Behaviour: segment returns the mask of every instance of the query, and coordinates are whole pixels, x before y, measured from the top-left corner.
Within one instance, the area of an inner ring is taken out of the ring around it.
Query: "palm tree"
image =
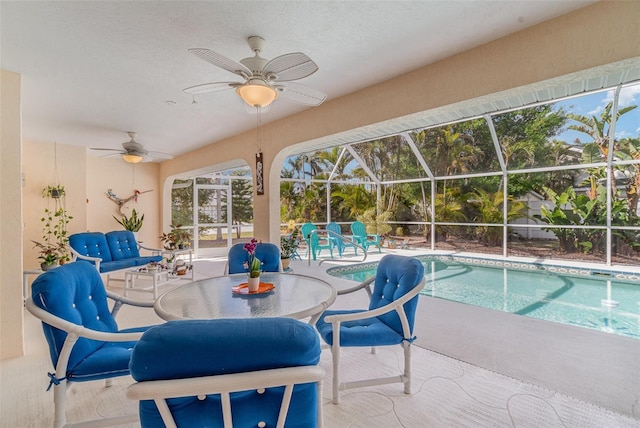
[[[566,128],[589,135],[598,147],[603,159],[608,159],[610,145],[609,136],[609,131],[612,119],[611,112],[613,106],[613,102],[609,102],[602,111],[599,118],[595,116],[587,116],[570,113],[567,117],[579,123],[570,125]],[[613,167],[608,164],[607,169],[609,174],[612,192],[614,196],[617,194],[617,187],[615,177],[613,173]],[[624,114],[638,107],[634,105],[621,108],[617,111],[616,120]]]

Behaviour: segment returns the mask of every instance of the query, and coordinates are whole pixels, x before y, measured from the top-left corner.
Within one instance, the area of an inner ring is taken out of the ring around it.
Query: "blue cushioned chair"
[[[333,258],[333,244],[329,238],[321,237],[316,233],[311,232],[318,230],[317,226],[311,223],[306,223],[301,226],[301,232],[307,246],[307,252],[305,255],[307,258],[310,254],[314,261],[324,248],[325,249],[329,250],[331,258]]]
[[[375,276],[352,288],[340,291],[338,295],[349,293],[364,288],[370,296],[369,310],[326,310],[315,324],[322,338],[331,348],[333,360],[333,403],[339,404],[339,390],[367,386],[399,382],[404,383],[404,393],[410,393],[410,346],[413,340],[413,328],[419,293],[425,283],[423,264],[418,259],[396,255],[386,255],[380,261]],[[374,347],[400,344],[404,350],[404,371],[396,376],[340,383],[340,372],[339,365],[340,347]],[[373,283],[373,292],[369,287]]]
[[[349,247],[353,248],[356,256],[357,254],[357,246],[351,241],[345,238],[342,234],[340,225],[334,222],[327,223],[326,229],[334,233],[329,235],[329,239],[334,243],[334,246],[338,248],[339,254],[341,257],[345,249]]]
[[[262,272],[283,272],[282,263],[280,257],[280,250],[278,246],[272,243],[258,243],[256,249],[256,256],[261,262]],[[233,245],[229,251],[226,265],[225,266],[225,274],[249,273],[248,269],[244,267],[244,263],[248,261],[248,254],[244,247],[244,243],[239,243]]]
[[[374,245],[378,247],[379,252],[381,252],[381,240],[379,234],[369,234],[366,230],[366,226],[361,221],[356,221],[351,224],[351,229],[353,236],[354,241],[361,245],[366,250],[368,250],[369,246]]]
[[[143,428],[170,427],[202,428],[207,427],[290,427],[309,428],[322,426],[321,383],[325,372],[318,364],[321,352],[318,337],[313,327],[303,322],[286,318],[252,318],[248,319],[229,319],[172,321],[148,330],[134,348],[131,364],[131,373],[137,383],[130,386],[126,396],[139,401],[140,422]]]
[[[66,425],[65,401],[67,388],[72,382],[81,382],[106,379],[129,374],[129,364],[132,348],[137,340],[148,327],[142,327],[123,330],[118,329],[115,317],[122,304],[152,307],[153,302],[136,302],[106,291],[99,273],[91,264],[83,262],[72,262],[46,272],[36,278],[32,285],[32,297],[26,301],[26,307],[33,315],[42,320],[43,331],[49,346],[51,359],[56,373],[48,373],[54,388],[54,427],[61,427]],[[139,417],[136,414],[112,419],[110,424],[135,422]],[[115,302],[113,310],[109,311],[107,297],[112,298]]]

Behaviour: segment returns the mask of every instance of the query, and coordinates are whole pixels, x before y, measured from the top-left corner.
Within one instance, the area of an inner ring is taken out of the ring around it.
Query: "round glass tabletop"
[[[232,288],[247,282],[247,274],[240,274],[216,277],[195,281],[170,291],[158,298],[154,306],[156,313],[164,320],[266,317],[286,317],[300,319],[320,314],[335,301],[336,291],[328,282],[312,277],[288,273],[262,273],[260,282],[273,284],[274,288],[267,292],[259,294],[234,294]]]

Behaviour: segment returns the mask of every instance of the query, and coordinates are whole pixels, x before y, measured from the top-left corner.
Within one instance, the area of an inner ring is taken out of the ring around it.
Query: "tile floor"
[[[404,395],[401,384],[394,384],[350,390],[342,393],[341,405],[331,404],[331,355],[328,349],[323,352],[321,363],[327,373],[323,397],[324,422],[326,428],[362,427],[401,428],[434,427],[564,427],[586,428],[590,427],[623,428],[640,427],[640,421],[530,383],[523,382],[419,347],[413,346],[413,395]],[[53,393],[45,391],[48,381],[45,373],[51,370],[47,349],[37,320],[25,313],[26,356],[3,361],[0,365],[1,394],[0,409],[0,427],[46,427],[52,425]],[[69,415],[71,420],[88,417],[117,415],[136,410],[136,403],[125,399],[125,389],[132,379],[122,378],[116,380],[113,387],[105,389],[100,382],[76,385],[69,392]],[[349,349],[342,353],[344,380],[354,380],[362,376],[378,376],[397,371],[401,365],[401,348],[380,348],[374,356],[366,349]],[[162,322],[152,311],[126,308],[118,315],[121,327]],[[196,262],[196,276],[202,277],[221,274],[224,267],[223,258]],[[318,264],[308,267],[305,262],[298,261],[293,265],[295,272],[312,273]],[[344,307],[367,302],[345,300],[341,296],[335,306]]]

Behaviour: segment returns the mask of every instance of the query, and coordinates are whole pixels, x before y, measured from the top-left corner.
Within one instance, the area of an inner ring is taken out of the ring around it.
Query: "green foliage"
[[[141,228],[144,220],[144,213],[139,217],[135,209],[132,209],[131,216],[127,217],[124,213],[121,219],[116,218],[118,217],[113,216],[114,219],[127,230],[134,232],[138,232]]]
[[[50,185],[43,188],[42,195],[45,198],[51,198],[55,199],[65,197],[66,193],[64,187],[64,186],[58,184],[56,185]]]
[[[163,233],[159,238],[163,244],[164,249],[169,250],[182,249],[186,245],[190,245],[191,234],[188,230],[182,229],[182,225],[179,224],[175,225],[170,225],[171,230],[167,233]]]
[[[64,198],[65,194],[64,187],[59,185],[45,187],[42,192],[43,197],[54,201],[54,208],[49,207],[45,208],[43,217],[40,218],[43,225],[42,238],[42,242],[33,241],[40,250],[40,258],[46,262],[52,262],[55,254],[55,260],[60,260],[69,261],[70,259],[67,249],[68,237],[67,225],[73,218],[66,210],[64,206]]]
[[[365,224],[368,233],[375,234],[382,236],[387,236],[391,232],[392,228],[388,223],[392,213],[388,211],[378,211],[382,207],[374,207],[368,209],[361,215],[356,218],[358,220]]]
[[[231,196],[226,192],[222,193],[222,205],[224,206],[231,202],[232,210],[232,223],[239,226],[236,228],[237,234],[237,238],[240,238],[242,231],[240,225],[244,223],[251,223],[253,220],[253,206],[252,202],[253,186],[251,180],[237,179],[231,179]],[[244,176],[248,175],[248,170],[240,170],[232,172],[232,176]],[[223,208],[221,215],[223,222],[227,222],[227,210]]]
[[[482,189],[474,189],[476,190],[468,195],[468,202],[477,209],[473,221],[482,224],[497,224],[494,226],[478,225],[475,230],[477,240],[489,246],[501,245],[502,241],[502,227],[496,227],[502,225],[503,219],[504,196],[502,191],[490,193]],[[516,200],[512,197],[507,197],[507,221],[512,222],[517,219],[526,217],[528,206],[524,202]]]
[[[287,235],[281,235],[280,240],[281,258],[291,258],[295,255],[300,243],[299,238],[299,234],[300,232],[298,227],[295,227],[291,233]]]
[[[34,247],[39,249],[39,258],[44,265],[51,266],[57,264],[59,260],[65,258],[66,254],[64,251],[64,249],[55,244],[45,244],[35,241],[31,241],[35,243]]]

